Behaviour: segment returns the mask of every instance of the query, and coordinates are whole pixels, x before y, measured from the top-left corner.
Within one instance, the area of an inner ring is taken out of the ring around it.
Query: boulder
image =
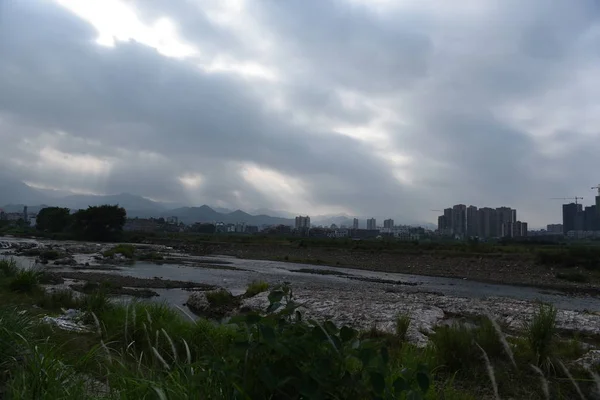
[[[193,292],[188,298],[186,304],[194,313],[198,314],[202,314],[206,313],[209,309],[210,305],[204,292]]]

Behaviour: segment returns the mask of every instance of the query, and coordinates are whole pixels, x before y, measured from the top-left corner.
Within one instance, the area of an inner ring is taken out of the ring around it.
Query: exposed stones
[[[536,303],[503,298],[474,299],[453,297],[427,293],[374,291],[370,292],[336,290],[331,288],[321,289],[316,288],[306,289],[294,288],[294,300],[303,305],[301,310],[307,318],[329,319],[339,325],[347,325],[360,329],[368,329],[374,326],[383,331],[393,332],[395,328],[395,318],[400,314],[410,315],[411,323],[407,334],[410,341],[419,345],[426,345],[427,336],[450,315],[459,315],[471,317],[490,315],[510,329],[521,330],[526,322],[530,321],[538,307]],[[564,331],[579,332],[590,335],[600,335],[600,318],[599,314],[565,310],[557,310],[557,328]],[[242,301],[241,310],[251,310],[264,311],[269,304],[266,292],[255,297]]]
[[[65,257],[54,261],[54,263],[52,264],[57,265],[71,265],[69,266],[77,265],[77,261],[71,257]]]
[[[580,358],[573,362],[573,364],[578,365],[586,369],[591,369],[595,370],[600,364],[600,350],[590,350]]]
[[[205,293],[203,292],[193,292],[188,298],[186,304],[188,308],[195,313],[200,315],[204,314],[208,311],[210,307],[210,303],[209,303]]]

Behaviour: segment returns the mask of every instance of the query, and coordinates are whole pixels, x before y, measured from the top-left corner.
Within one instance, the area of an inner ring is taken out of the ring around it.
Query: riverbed
[[[96,262],[95,257],[111,245],[91,243],[25,240],[10,238],[0,238],[0,256],[22,246],[59,247],[69,252],[78,263],[72,266],[46,265],[47,270],[59,273],[102,274],[159,280],[190,282],[224,288],[235,294],[242,294],[250,281],[261,280],[273,285],[286,282],[290,284],[298,301],[302,301],[306,313],[317,318],[330,318],[339,323],[364,328],[375,326],[385,330],[393,329],[393,318],[400,313],[410,314],[413,321],[411,332],[415,341],[424,341],[423,334],[436,325],[457,317],[467,318],[489,313],[510,328],[517,329],[530,318],[540,302],[551,303],[559,309],[558,324],[561,329],[595,335],[600,334],[600,298],[595,296],[571,295],[555,291],[523,286],[490,284],[462,279],[434,277],[361,270],[357,269],[244,259],[228,256],[194,256],[162,247],[156,247],[170,262],[162,264],[139,261],[132,264]],[[190,291],[180,288],[156,288],[157,300],[183,307],[190,295]],[[35,257],[14,256],[23,267],[35,265]],[[264,295],[248,302],[250,307],[265,307],[266,299]]]

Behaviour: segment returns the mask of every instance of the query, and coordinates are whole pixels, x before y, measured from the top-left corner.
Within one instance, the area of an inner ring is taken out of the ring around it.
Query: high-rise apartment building
[[[385,221],[384,219],[383,227],[388,229],[392,229],[394,226],[394,220],[392,219],[386,219]]]
[[[451,208],[447,208],[445,209],[444,210],[444,224],[445,222],[444,230],[449,233],[453,233],[453,209]]]
[[[504,222],[501,229],[502,231],[501,237],[506,237],[513,238],[526,237],[528,232],[528,226],[526,222],[516,221],[514,222]]]
[[[467,231],[466,229],[467,236],[471,237],[480,236],[479,229],[479,224],[480,226],[478,207],[470,205],[467,209]]]
[[[467,214],[466,207],[464,204],[454,205],[452,211],[453,216],[452,223],[453,233],[456,235],[460,235],[462,236],[466,234],[467,222]]]
[[[496,210],[496,218],[495,235],[493,236],[499,237],[503,236],[502,228],[503,224],[508,223],[512,223],[516,222],[516,210],[512,209],[509,207],[497,207]]]
[[[446,221],[446,217],[443,215],[439,216],[438,217],[438,232],[440,233],[444,233],[447,228],[445,227],[447,226]]]
[[[295,228],[298,229],[309,229],[310,227],[310,217],[308,216],[297,216],[295,219]]]
[[[358,218],[354,218],[353,221],[353,229],[356,230],[359,228],[359,222]]]
[[[570,231],[575,231],[580,224],[580,216],[582,212],[582,204],[571,203],[569,204],[563,204],[562,208],[563,220],[563,234],[566,235]]]
[[[488,207],[483,208],[479,209],[479,235],[486,238],[495,237],[497,234],[497,219],[496,210]]]
[[[376,230],[377,228],[376,223],[376,219],[374,218],[369,218],[371,219],[367,219],[367,229],[370,230]]]

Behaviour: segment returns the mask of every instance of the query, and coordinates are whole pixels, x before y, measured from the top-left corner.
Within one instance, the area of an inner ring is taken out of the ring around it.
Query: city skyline
[[[135,193],[151,199],[188,205],[208,204],[231,209],[282,209],[305,215],[338,214],[385,217],[401,221],[434,221],[430,211],[445,203],[508,204],[518,209],[534,227],[557,221],[557,207],[544,199],[575,194],[586,197],[586,190],[598,181],[594,164],[600,145],[595,136],[597,107],[589,89],[594,87],[599,37],[593,35],[597,12],[587,1],[552,6],[537,0],[526,3],[481,0],[478,7],[444,2],[374,2],[349,0],[288,2],[208,1],[204,7],[190,7],[186,2],[52,1],[39,2],[15,1],[2,8],[0,75],[1,130],[0,167],[3,173],[38,188],[89,194]],[[537,23],[540,14],[548,23]],[[306,35],[308,24],[315,29]]]

